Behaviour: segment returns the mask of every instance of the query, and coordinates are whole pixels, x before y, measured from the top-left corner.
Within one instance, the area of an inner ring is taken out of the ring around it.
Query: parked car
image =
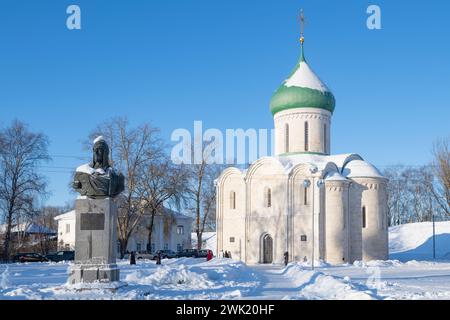
[[[208,254],[208,250],[187,249],[182,250],[177,253],[177,257],[187,257],[202,258],[206,258]]]
[[[199,250],[197,254],[197,258],[207,258],[208,252],[208,250]]]
[[[136,259],[140,260],[144,259],[148,259],[150,260],[154,258],[154,255],[150,253],[143,252],[141,253],[136,253]]]
[[[197,255],[197,250],[195,249],[185,249],[176,253],[178,258],[185,257],[196,257]]]
[[[27,262],[45,262],[49,260],[44,256],[40,254],[36,253],[19,253],[14,256],[14,262],[18,262],[22,263]]]
[[[152,260],[156,260],[156,258],[159,252],[161,253],[161,258],[163,259],[167,259],[176,258],[177,256],[177,255],[174,251],[170,250],[159,250],[153,255]]]
[[[54,262],[66,261],[70,261],[75,259],[75,251],[58,251],[58,252],[46,255],[47,260]]]

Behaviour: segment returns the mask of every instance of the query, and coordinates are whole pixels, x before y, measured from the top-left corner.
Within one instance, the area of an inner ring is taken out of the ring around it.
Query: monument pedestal
[[[86,264],[76,264],[70,268],[69,275],[69,284],[83,283],[102,282],[114,282],[120,280],[120,273],[117,265],[113,264],[90,265]]]
[[[75,257],[75,264],[70,268],[68,284],[87,283],[99,282],[106,283],[118,281],[120,280],[119,270],[116,264],[117,232],[117,208],[111,198],[101,199],[87,199],[76,199],[76,206]]]

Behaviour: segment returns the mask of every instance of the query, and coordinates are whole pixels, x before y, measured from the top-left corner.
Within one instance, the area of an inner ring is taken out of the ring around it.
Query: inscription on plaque
[[[80,230],[104,230],[105,216],[104,214],[99,214],[81,213],[80,218]]]

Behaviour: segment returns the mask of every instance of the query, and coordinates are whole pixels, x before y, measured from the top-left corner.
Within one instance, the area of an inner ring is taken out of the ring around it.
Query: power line
[[[89,157],[74,156],[70,155],[48,155],[52,158],[70,158],[74,159],[83,160],[89,159]]]

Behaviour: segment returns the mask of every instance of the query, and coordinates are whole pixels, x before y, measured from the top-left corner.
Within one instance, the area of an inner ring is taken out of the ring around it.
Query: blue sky
[[[450,26],[447,21],[450,10],[449,1],[296,1],[180,0],[164,1],[42,0],[38,1],[0,0],[0,125],[7,125],[16,118],[28,123],[33,130],[45,132],[51,140],[50,153],[55,159],[41,170],[48,177],[51,196],[46,203],[60,206],[75,196],[69,192],[70,169],[80,165],[88,154],[82,150],[81,142],[97,124],[113,116],[127,116],[133,125],[146,121],[160,128],[167,141],[175,128],[193,129],[193,120],[202,120],[204,128],[273,128],[273,122],[268,103],[272,93],[291,72],[299,56],[299,9],[304,8],[307,19],[305,53],[310,66],[332,90],[337,101],[332,123],[332,153],[358,153],[381,169],[390,164],[422,165],[429,162],[431,145],[435,138],[449,136],[450,102]],[[66,27],[66,8],[71,4],[80,5],[82,13],[82,30],[69,31]],[[367,30],[366,25],[366,8],[371,4],[380,5],[382,12],[382,30]]]

